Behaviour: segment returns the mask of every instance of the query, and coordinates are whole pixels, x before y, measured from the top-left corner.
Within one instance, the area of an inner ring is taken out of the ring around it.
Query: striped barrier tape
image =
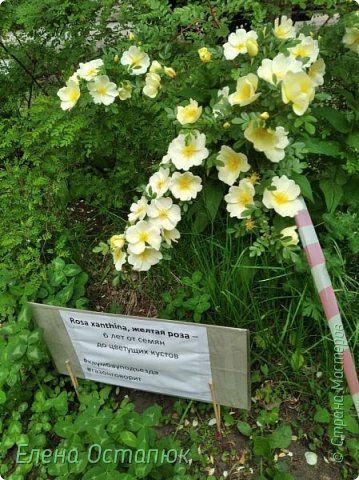
[[[342,356],[342,362],[345,375],[358,417],[359,417],[359,383],[355,365],[353,359],[344,330],[338,305],[331,281],[326,266],[325,258],[316,233],[307,207],[303,198],[300,199],[304,208],[296,215],[295,219],[299,234],[315,284],[316,289],[319,295],[332,335],[335,345],[336,352],[340,352]]]

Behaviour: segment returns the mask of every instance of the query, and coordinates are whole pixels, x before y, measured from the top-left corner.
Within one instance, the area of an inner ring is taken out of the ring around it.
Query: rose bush
[[[121,55],[122,75],[119,88],[105,74],[105,66],[101,64],[98,71],[99,60],[89,62],[90,73],[96,70],[96,74],[90,78],[80,74],[83,64],[75,74],[87,83],[88,90],[94,102],[106,105],[135,95],[164,103],[163,109],[172,121],[177,134],[170,143],[159,164],[158,170],[141,189],[142,196],[131,207],[127,226],[123,232],[124,244],[119,247],[110,242],[116,269],[123,270],[127,262],[136,270],[147,270],[162,259],[164,250],[179,239],[178,223],[202,191],[206,209],[212,219],[221,209],[222,198],[231,217],[241,221],[233,224],[232,231],[237,235],[256,234],[257,239],[251,255],[260,255],[270,239],[269,248],[280,249],[285,257],[295,258],[293,246],[296,242],[283,241],[282,231],[293,224],[293,218],[301,208],[299,195],[313,199],[311,186],[304,172],[307,165],[303,160],[304,140],[315,133],[315,119],[310,112],[319,88],[324,84],[325,62],[319,55],[319,44],[313,33],[309,35],[296,31],[291,19],[284,16],[256,31],[239,28],[230,34],[223,46],[198,48],[198,70],[185,81],[180,70],[165,66],[142,50],[140,45],[132,45]],[[79,97],[77,81],[71,77],[67,86],[58,92],[59,97],[68,95],[61,107],[66,109],[71,101],[75,105]],[[346,31],[343,41],[352,51],[356,49],[355,27]],[[192,93],[201,85],[206,74],[211,74],[211,81],[207,92],[202,92],[197,99]],[[186,100],[179,101],[176,92],[191,81],[191,93]],[[222,189],[220,181],[229,187],[223,196],[217,195]],[[296,118],[300,118],[303,129],[298,129]],[[124,84],[128,95],[123,98]],[[285,220],[277,220],[275,214]],[[173,82],[168,88],[168,79]]]

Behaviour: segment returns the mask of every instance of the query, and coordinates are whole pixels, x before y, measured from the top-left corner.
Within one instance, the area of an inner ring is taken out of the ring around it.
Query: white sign
[[[198,325],[188,325],[145,320],[122,317],[96,316],[79,311],[59,310],[83,371],[86,379],[149,391],[190,398],[210,402],[211,398],[209,385],[212,381],[210,359],[206,327]]]
[[[63,374],[127,387],[133,389],[143,390],[211,402],[209,383],[213,385],[217,403],[225,406],[249,409],[251,400],[250,379],[249,331],[244,329],[149,318],[75,310],[62,307],[30,303],[34,318],[40,328],[58,371]]]

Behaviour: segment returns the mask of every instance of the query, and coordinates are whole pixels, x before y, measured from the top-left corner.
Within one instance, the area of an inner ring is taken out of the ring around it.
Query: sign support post
[[[65,362],[65,366],[67,370],[71,380],[73,386],[77,397],[80,402],[79,388],[79,384],[77,378],[72,369],[70,361],[67,359]]]
[[[209,383],[210,390],[211,392],[212,402],[214,410],[217,428],[218,434],[221,435],[221,420],[220,405],[217,403],[215,391],[215,387],[213,383]]]

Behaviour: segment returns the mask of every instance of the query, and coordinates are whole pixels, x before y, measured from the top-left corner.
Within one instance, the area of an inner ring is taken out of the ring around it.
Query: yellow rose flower
[[[258,45],[257,40],[258,36],[255,31],[251,31],[247,32],[243,29],[237,29],[235,33],[231,33],[228,38],[228,40],[223,46],[224,51],[224,55],[227,60],[232,60],[236,58],[239,54],[247,54],[252,57],[258,54]]]
[[[323,78],[325,74],[326,68],[324,60],[321,58],[319,59],[313,63],[308,70],[308,74],[316,86],[322,86],[324,82],[324,78]]]
[[[199,57],[202,62],[207,63],[211,61],[212,55],[210,51],[205,47],[203,47],[198,50]]]
[[[284,128],[280,126],[275,130],[256,127],[251,123],[244,132],[245,138],[253,144],[254,149],[260,152],[263,152],[266,157],[272,162],[277,163],[285,158],[285,148],[290,144],[287,136],[288,132],[284,130]]]
[[[177,119],[180,123],[182,125],[195,123],[198,120],[202,113],[202,107],[198,106],[198,102],[192,99],[190,99],[190,103],[184,107],[181,106],[177,107]]]
[[[288,72],[282,82],[282,99],[285,104],[291,103],[294,112],[299,116],[303,115],[308,108],[315,95],[315,84],[308,74],[301,72]]]
[[[297,40],[300,40],[300,43],[288,49],[293,56],[297,58],[302,59],[306,58],[308,59],[304,66],[307,67],[316,61],[319,54],[319,50],[318,41],[309,36],[306,37],[304,34],[300,34]]]
[[[279,18],[275,19],[274,30],[274,35],[279,39],[291,39],[296,37],[296,33],[295,28],[291,19],[286,16],[282,16],[279,20]]]
[[[122,249],[125,244],[125,238],[124,234],[119,234],[121,235],[113,235],[110,239],[110,245],[111,249]]]
[[[251,73],[243,77],[240,77],[237,81],[236,91],[228,97],[229,103],[233,105],[245,106],[255,101],[260,95],[260,93],[256,93],[258,82],[258,77]]]
[[[131,83],[127,81],[123,82],[122,82],[121,86],[118,89],[118,95],[121,101],[122,99],[122,101],[126,100],[132,96],[132,90],[133,88]]]
[[[359,28],[355,27],[351,27],[353,28],[346,28],[346,32],[343,38],[343,42],[346,47],[358,54],[359,54]]]
[[[62,110],[71,110],[75,105],[80,97],[80,89],[78,84],[76,81],[69,79],[66,84],[66,87],[61,88],[57,93],[57,94],[61,100],[61,106]]]
[[[272,178],[271,187],[275,187],[275,190],[271,190],[265,189],[262,200],[265,207],[269,209],[274,209],[281,217],[294,217],[302,208],[302,204],[298,197],[300,194],[300,188],[295,182],[284,175],[280,177],[276,176]]]

